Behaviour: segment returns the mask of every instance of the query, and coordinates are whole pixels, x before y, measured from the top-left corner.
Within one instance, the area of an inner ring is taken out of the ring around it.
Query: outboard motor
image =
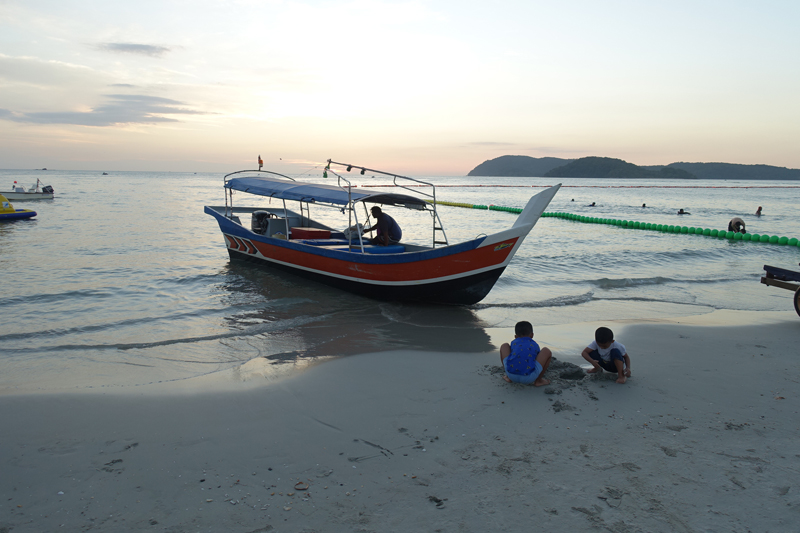
[[[50,193],[50,194],[54,193],[54,190],[52,186],[48,185],[43,187],[42,188],[42,192],[46,193]]]
[[[265,234],[268,228],[268,219],[272,217],[272,213],[266,211],[260,210],[252,212],[251,225],[251,230],[255,233],[263,235]]]

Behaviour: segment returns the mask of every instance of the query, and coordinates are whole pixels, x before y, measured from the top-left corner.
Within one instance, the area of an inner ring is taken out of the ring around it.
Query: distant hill
[[[638,166],[619,159],[600,157],[584,157],[562,166],[552,169],[546,173],[545,177],[603,178],[610,179],[697,179],[694,175],[682,169],[668,166],[656,170]]]
[[[469,172],[468,176],[527,177],[562,177],[607,178],[662,179],[720,179],[743,180],[800,180],[800,169],[792,169],[767,165],[749,165],[725,163],[694,163],[678,162],[667,165],[639,166],[618,159],[599,157],[588,157],[577,159],[566,159],[550,157],[539,158],[509,155],[496,158],[482,163]]]
[[[761,180],[795,180],[800,179],[800,169],[792,169],[767,165],[748,165],[724,163],[695,163],[675,162],[666,167],[684,170],[693,174],[698,178],[703,179]]]
[[[511,177],[542,177],[549,171],[555,168],[572,162],[574,160],[550,157],[536,158],[527,156],[511,155],[506,155],[481,163],[468,173],[468,176],[488,176]]]

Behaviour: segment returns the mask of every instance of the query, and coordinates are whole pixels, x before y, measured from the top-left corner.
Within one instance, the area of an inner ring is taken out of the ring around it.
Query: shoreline
[[[16,388],[0,388],[0,398],[6,397],[40,395],[114,395],[127,396],[150,395],[179,395],[221,392],[245,392],[271,386],[299,375],[316,366],[329,364],[340,359],[382,353],[396,350],[366,351],[343,355],[335,354],[311,357],[292,364],[275,364],[265,357],[256,357],[236,365],[195,376],[171,378],[147,382],[136,381],[108,384],[86,382],[56,389],[52,379],[41,382],[32,381]],[[580,365],[586,364],[579,354],[593,338],[594,330],[600,326],[610,326],[618,339],[624,339],[627,328],[649,324],[676,324],[690,326],[731,326],[766,325],[797,320],[796,314],[788,311],[759,312],[727,310],[723,309],[683,316],[670,315],[659,318],[621,318],[604,321],[592,320],[550,325],[536,325],[539,310],[521,308],[521,316],[533,315],[535,339],[540,345],[549,347],[559,360]],[[401,348],[402,351],[440,353],[473,353],[484,356],[497,353],[501,344],[513,340],[513,322],[507,326],[477,328],[484,344],[493,348],[489,351],[473,351]],[[59,374],[60,382],[71,377],[65,367]],[[447,346],[443,341],[427,342],[432,346]],[[93,377],[80,376],[87,381]],[[124,377],[124,370],[118,374]]]
[[[799,383],[794,369],[800,321],[785,311],[760,315],[725,311],[703,317],[609,324],[631,355],[633,376],[624,386],[615,384],[610,374],[586,377],[564,362],[563,375],[548,374],[554,384],[539,388],[507,384],[500,378],[498,354],[395,351],[342,357],[264,386],[236,391],[205,386],[169,392],[170,386],[135,394],[28,394],[0,396],[0,458],[3,469],[0,492],[8,512],[0,520],[0,531],[89,530],[364,531],[476,531],[529,529],[531,521],[547,528],[581,531],[602,528],[614,531],[777,531],[791,529],[800,508],[796,461],[800,453]],[[535,328],[535,338],[566,350],[593,329],[594,323]],[[508,327],[489,336],[509,335]],[[750,314],[749,325],[735,322]]]

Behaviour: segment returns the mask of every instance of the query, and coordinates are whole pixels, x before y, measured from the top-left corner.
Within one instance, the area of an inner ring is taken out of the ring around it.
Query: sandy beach
[[[0,494],[5,509],[0,518],[0,532],[83,531],[222,531],[248,533],[272,531],[555,531],[774,532],[795,530],[800,513],[800,427],[797,355],[800,321],[793,313],[716,312],[706,316],[641,323],[609,323],[632,357],[632,379],[617,386],[612,375],[590,376],[573,364],[597,323],[535,329],[538,342],[552,347],[557,359],[549,373],[552,385],[539,388],[504,383],[497,354],[396,351],[353,356],[319,364],[298,375],[263,384],[252,378],[237,388],[235,375],[196,382],[194,387],[153,386],[128,394],[20,394],[0,396]],[[494,343],[510,339],[512,331],[490,331]]]

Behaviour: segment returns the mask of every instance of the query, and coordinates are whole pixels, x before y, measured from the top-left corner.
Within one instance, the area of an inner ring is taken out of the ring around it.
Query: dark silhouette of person
[[[377,206],[373,206],[371,209],[372,216],[376,219],[376,223],[372,226],[363,230],[364,233],[377,229],[377,236],[370,241],[372,245],[381,245],[385,246],[399,242],[402,237],[402,231],[400,227],[394,219],[385,213]]]
[[[728,227],[728,231],[732,231],[736,233],[740,233],[744,234],[746,233],[745,226],[745,222],[739,217],[733,217],[729,223]]]

